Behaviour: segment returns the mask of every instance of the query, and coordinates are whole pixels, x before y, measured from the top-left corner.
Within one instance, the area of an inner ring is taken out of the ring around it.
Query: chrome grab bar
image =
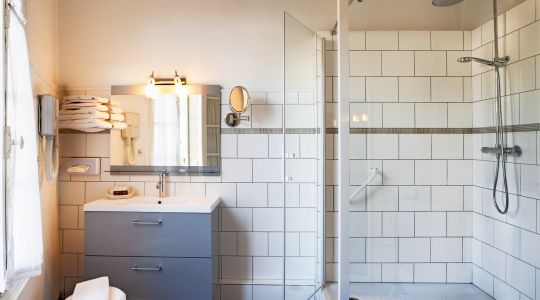
[[[131,270],[138,271],[152,271],[157,272],[162,271],[162,266],[152,267],[139,267],[136,265],[132,267],[131,266]]]
[[[154,221],[141,221],[135,220],[130,222],[132,223],[130,224],[141,225],[161,225],[163,223],[162,220]]]
[[[504,153],[518,157],[521,156],[522,152],[521,148],[518,146],[514,146],[512,147],[505,147],[504,149]],[[501,150],[500,151],[500,146],[496,147],[482,147],[481,150],[482,153],[496,154],[500,154]]]

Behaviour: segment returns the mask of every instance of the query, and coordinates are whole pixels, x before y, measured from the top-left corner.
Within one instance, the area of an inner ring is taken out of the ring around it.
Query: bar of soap
[[[128,195],[129,193],[129,187],[127,186],[115,186],[114,188],[113,186],[111,190],[113,195],[117,196],[118,195]]]

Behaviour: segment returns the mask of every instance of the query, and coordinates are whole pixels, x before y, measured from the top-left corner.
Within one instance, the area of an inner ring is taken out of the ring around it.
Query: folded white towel
[[[96,115],[102,112],[91,107],[87,108],[83,108],[71,109],[63,109],[59,111],[59,114],[62,115],[81,114],[86,114],[92,116],[92,115]],[[106,114],[109,111],[105,111]]]
[[[121,108],[113,106],[110,107],[111,113],[115,114],[119,114],[123,113],[123,110]]]
[[[115,121],[124,121],[124,115],[120,114],[114,114],[114,113],[110,115],[110,120]]]
[[[126,129],[128,127],[127,123],[121,122],[111,122],[111,123],[113,127],[112,129],[119,130]]]
[[[74,291],[73,296],[73,300],[109,300],[109,280],[106,276],[95,279],[86,281],[77,284]]]
[[[96,102],[92,102],[90,103],[81,103],[63,104],[62,106],[62,110],[69,110],[85,108],[92,108],[96,110],[101,111],[108,112],[109,108],[107,106],[100,104]]]
[[[58,122],[58,127],[61,128],[73,129],[87,131],[86,129],[91,130],[93,127],[93,131],[100,131],[107,129],[111,129],[113,125],[109,122],[101,119],[86,119],[82,120],[76,120],[62,121]]]
[[[58,118],[60,121],[67,120],[74,120],[91,118],[100,119],[109,119],[110,115],[109,114],[105,112],[95,111],[95,114],[88,114],[84,113],[80,114],[59,114]]]
[[[116,101],[112,100],[109,101],[111,102],[109,102],[111,106],[120,106],[120,103]]]
[[[70,96],[65,96],[63,102],[64,103],[83,102],[92,102],[109,103],[109,99],[96,96],[86,95],[74,95]]]

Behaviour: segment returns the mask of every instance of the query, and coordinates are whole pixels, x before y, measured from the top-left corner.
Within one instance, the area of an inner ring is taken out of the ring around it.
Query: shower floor
[[[350,285],[351,295],[363,300],[395,300],[399,299],[430,300],[475,300],[494,299],[472,284],[441,284],[419,283],[354,283]],[[329,284],[323,293],[325,300],[337,300],[337,284]]]

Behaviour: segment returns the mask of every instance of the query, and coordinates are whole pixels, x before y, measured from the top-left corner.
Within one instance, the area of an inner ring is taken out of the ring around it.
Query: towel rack
[[[358,195],[362,190],[366,188],[366,187],[379,173],[379,172],[378,168],[370,168],[369,174],[371,175],[368,178],[353,195],[350,196],[350,201],[352,202]]]

